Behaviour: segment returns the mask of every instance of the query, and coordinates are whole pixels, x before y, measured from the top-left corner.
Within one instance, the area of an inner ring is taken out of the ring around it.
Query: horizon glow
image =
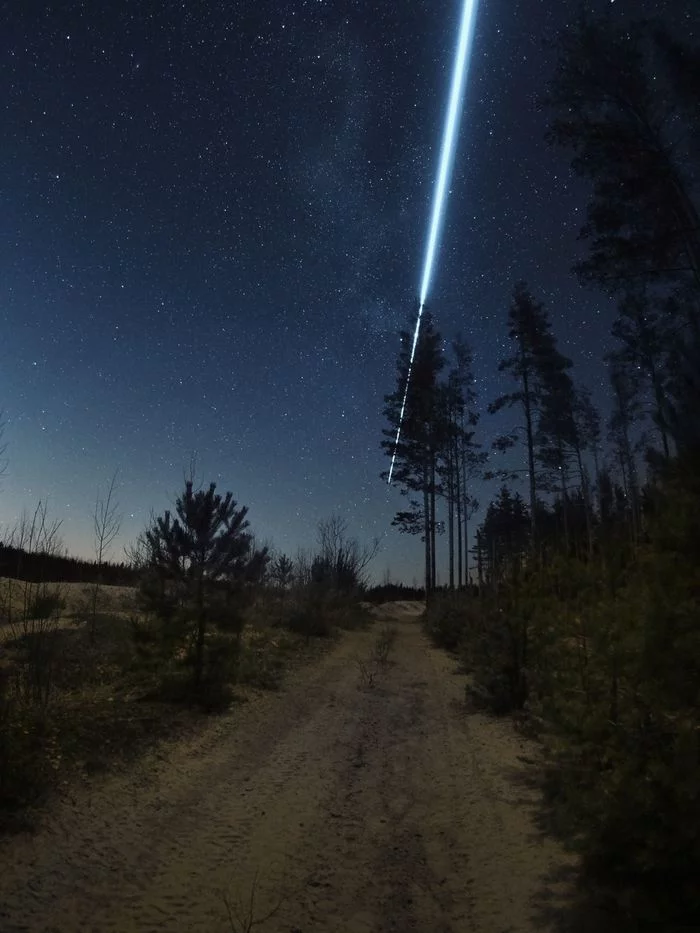
[[[432,278],[444,217],[448,184],[451,179],[458,131],[471,51],[478,0],[464,0],[457,50],[443,135],[439,165],[421,281],[418,315],[415,326],[405,388],[387,485],[391,484],[405,411],[422,317]]]

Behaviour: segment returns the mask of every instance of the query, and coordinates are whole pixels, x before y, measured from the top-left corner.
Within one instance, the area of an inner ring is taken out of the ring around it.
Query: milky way
[[[8,470],[0,486],[2,533],[21,511],[46,495],[71,551],[89,554],[94,495],[119,467],[124,540],[134,537],[153,510],[167,507],[195,450],[203,481],[214,480],[247,506],[254,531],[290,553],[313,542],[316,521],[337,510],[361,538],[387,535],[376,569],[410,581],[421,576],[420,542],[391,530],[391,518],[403,500],[379,478],[389,465],[380,448],[384,394],[394,391],[398,333],[413,313],[431,206],[461,1],[435,0],[378,4],[369,0],[249,0],[190,4],[129,0],[111,4],[12,2],[4,4],[0,48],[3,139],[0,155],[0,306],[4,324],[0,358],[0,408],[5,410]],[[543,45],[575,14],[578,3],[533,0],[484,0],[480,7],[461,132],[430,306],[446,341],[460,331],[472,343],[482,419],[478,437],[487,447],[498,426],[485,414],[487,403],[506,389],[496,367],[506,348],[505,316],[514,281],[524,277],[550,311],[564,351],[575,360],[576,375],[600,394],[612,309],[600,292],[582,290],[569,269],[578,255],[587,188],[572,176],[565,154],[547,148],[540,99],[553,65],[553,52]],[[697,26],[697,0],[595,2],[590,5],[624,15],[665,14],[691,39]],[[473,492],[485,504],[492,488],[483,484]]]

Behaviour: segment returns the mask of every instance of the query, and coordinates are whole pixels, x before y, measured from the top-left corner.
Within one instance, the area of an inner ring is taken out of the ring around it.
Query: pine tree
[[[294,577],[294,562],[286,555],[282,553],[277,555],[272,564],[270,571],[271,578],[280,589],[287,589],[292,582]]]
[[[687,145],[685,151],[687,158],[685,164],[694,175],[696,183],[698,168],[697,157],[700,153],[700,110],[697,105],[700,98],[700,57],[698,49],[670,34],[668,29],[658,20],[652,24],[653,37],[668,76],[669,85],[688,132],[684,139],[676,140],[676,150],[682,159],[684,151],[681,147],[685,141]]]
[[[688,121],[675,93],[673,77],[650,64],[651,32],[644,24],[616,27],[609,16],[597,20],[582,11],[575,25],[562,33],[559,42],[560,59],[547,99],[555,114],[550,125],[549,140],[573,152],[572,169],[593,182],[593,191],[581,237],[590,244],[590,256],[575,267],[582,278],[600,284],[612,293],[640,280],[675,283],[692,277],[696,291],[700,286],[700,220],[693,200],[682,148],[666,134]],[[689,322],[698,334],[698,304],[686,305]],[[693,97],[694,114],[697,122],[697,97]],[[671,44],[667,58],[676,55]]]
[[[628,512],[633,543],[637,541],[639,533],[640,505],[640,497],[634,441],[632,435],[633,427],[639,416],[639,404],[633,387],[624,371],[613,364],[610,371],[610,377],[613,394],[614,407],[609,420],[609,435],[613,445],[614,455],[620,470],[625,498],[628,505]]]
[[[537,302],[524,282],[519,282],[515,287],[508,317],[508,335],[514,345],[514,353],[500,362],[498,371],[508,373],[518,385],[517,391],[504,394],[489,405],[489,412],[493,414],[505,408],[517,407],[522,410],[527,457],[530,514],[533,547],[536,539],[537,483],[536,458],[536,434],[545,387],[543,380],[544,366],[553,345],[549,318],[542,304]],[[502,439],[501,447],[515,442],[515,436]]]
[[[484,520],[479,528],[478,539],[486,569],[487,580],[493,585],[504,580],[515,580],[527,553],[529,542],[530,517],[526,505],[518,493],[513,494],[504,484],[500,490],[497,498],[489,504]]]
[[[410,357],[414,332],[404,331],[400,334],[401,348],[397,363],[397,387],[394,393],[385,397],[384,413],[389,425],[383,432],[382,448],[390,459],[396,456],[393,476],[403,495],[418,495],[425,550],[425,578],[427,595],[434,589],[436,577],[435,539],[437,527],[435,508],[438,481],[437,462],[445,432],[439,380],[445,361],[441,350],[442,338],[435,329],[430,312],[424,311],[413,364],[410,369]],[[407,524],[394,520],[401,530],[415,529],[415,520]],[[406,402],[398,445],[396,440],[405,395]]]
[[[600,464],[601,452],[601,422],[600,415],[592,400],[590,390],[584,387],[580,387],[576,393],[574,414],[577,432],[582,449],[589,452],[593,460],[594,474],[593,494],[591,490],[591,485],[586,472],[582,472],[582,485],[586,485],[590,516],[594,512],[596,495],[600,505],[600,484],[601,468]]]
[[[673,332],[671,319],[653,306],[653,300],[648,291],[638,286],[627,290],[618,305],[618,316],[613,325],[612,334],[621,344],[620,348],[612,353],[610,357],[618,367],[624,371],[630,388],[640,393],[640,398],[647,390],[651,391],[654,406],[653,417],[659,427],[665,459],[669,458],[668,436],[661,420],[661,415],[666,403],[668,372],[668,357],[672,347],[677,344]]]
[[[175,601],[183,606],[192,627],[194,685],[197,690],[203,682],[205,640],[210,624],[225,624],[236,610],[235,602],[244,587],[260,580],[267,561],[267,548],[255,549],[252,536],[248,530],[247,507],[238,508],[230,491],[223,496],[216,493],[216,485],[212,482],[207,490],[195,490],[190,479],[175,504],[175,517],[168,511],[155,519],[145,533],[148,558],[147,570],[154,571],[162,585],[162,595],[169,597],[163,602],[155,599],[151,608],[169,615],[173,612],[173,589]],[[223,606],[219,598],[222,594],[224,598]]]
[[[469,494],[469,481],[475,477],[485,461],[485,457],[475,439],[475,428],[480,417],[475,409],[476,395],[473,387],[472,356],[469,346],[461,337],[457,337],[452,344],[454,363],[442,388],[445,421],[443,441],[438,470],[443,494],[447,502],[448,514],[449,586],[454,589],[455,577],[455,534],[457,546],[457,585],[462,586],[464,565],[464,581],[468,581],[468,520],[474,509],[475,501]]]
[[[697,460],[700,453],[700,350],[682,345],[675,357],[674,375],[669,387],[669,392],[659,415],[659,422],[663,431],[668,432],[673,439],[679,454],[686,458],[690,456]]]

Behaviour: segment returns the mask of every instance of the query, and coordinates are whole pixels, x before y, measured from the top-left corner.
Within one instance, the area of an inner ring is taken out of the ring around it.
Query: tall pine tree
[[[504,409],[515,407],[522,414],[522,423],[517,426],[523,430],[525,439],[529,488],[529,507],[533,546],[536,540],[536,525],[538,478],[536,463],[536,443],[538,426],[545,390],[543,374],[548,356],[553,345],[549,317],[542,304],[536,301],[525,282],[518,282],[515,287],[508,317],[508,334],[513,346],[513,353],[500,362],[498,371],[508,373],[517,385],[516,390],[502,395],[489,405],[489,412],[494,414]],[[505,442],[514,443],[514,435]]]
[[[414,331],[403,331],[400,336],[401,347],[397,362],[397,384],[395,392],[386,396],[384,414],[390,426],[383,430],[384,439],[381,446],[389,458],[396,456],[393,477],[403,494],[411,497],[411,509],[397,514],[395,522],[402,532],[414,533],[421,527],[425,550],[425,586],[427,595],[434,589],[436,580],[436,557],[435,553],[436,521],[435,512],[438,476],[438,458],[445,432],[444,419],[444,407],[439,381],[439,377],[445,363],[441,348],[442,338],[435,329],[431,314],[424,311],[412,369],[409,364]],[[396,439],[407,384],[408,388],[401,432],[398,445]]]

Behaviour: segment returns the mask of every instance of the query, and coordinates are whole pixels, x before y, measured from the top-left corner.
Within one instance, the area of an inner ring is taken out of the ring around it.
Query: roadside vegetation
[[[368,566],[377,551],[376,544],[365,547],[349,536],[345,522],[335,515],[319,524],[317,549],[292,559],[257,545],[248,524],[246,508],[239,507],[230,493],[219,495],[214,484],[199,488],[189,479],[171,511],[153,517],[136,543],[128,549],[129,564],[118,569],[133,584],[118,586],[105,582],[116,573],[106,556],[118,524],[115,483],[96,505],[96,558],[84,583],[52,581],[51,570],[66,563],[60,539],[60,522],[51,520],[45,504],[21,520],[4,552],[6,576],[0,580],[0,829],[25,826],[33,808],[53,789],[127,763],[158,741],[200,727],[204,714],[224,712],[254,690],[277,690],[288,667],[314,657],[340,629],[367,624],[371,618],[361,604]]]
[[[469,676],[468,705],[512,715],[541,737],[546,755],[546,792],[555,825],[581,854],[582,882],[611,908],[614,929],[697,930],[700,916],[700,521],[700,224],[696,193],[700,172],[700,80],[696,51],[655,22],[629,22],[622,29],[613,18],[581,12],[558,39],[558,64],[546,94],[551,145],[569,153],[572,171],[591,185],[587,217],[579,235],[586,251],[573,268],[582,284],[599,288],[618,305],[612,309],[607,386],[586,386],[556,337],[557,322],[567,322],[567,310],[552,303],[551,313],[530,283],[515,282],[503,329],[502,392],[485,406],[492,419],[482,447],[469,348],[458,338],[450,348],[426,313],[410,378],[400,443],[394,448],[410,366],[411,328],[403,332],[396,391],[386,398],[385,452],[396,457],[394,475],[408,505],[393,520],[400,530],[420,537],[425,553],[426,628],[437,644],[459,655]],[[478,509],[472,494],[475,479],[495,481],[496,494],[468,531],[466,522]],[[435,554],[444,533],[449,557],[447,587],[440,589]]]
[[[595,545],[592,555],[578,556],[565,548],[561,539],[550,538],[547,559],[539,559],[525,538],[492,537],[483,527],[484,541],[494,546],[497,562],[485,564],[481,586],[466,592],[434,595],[424,621],[434,642],[458,654],[468,675],[467,707],[512,715],[544,744],[546,768],[544,791],[550,806],[551,826],[563,834],[582,856],[584,886],[626,919],[632,929],[684,929],[700,915],[700,689],[699,568],[700,460],[696,455],[669,463],[644,490],[645,507],[638,517],[642,536],[635,540],[628,508],[594,521]],[[573,540],[583,546],[586,536],[585,523],[580,521]]]

